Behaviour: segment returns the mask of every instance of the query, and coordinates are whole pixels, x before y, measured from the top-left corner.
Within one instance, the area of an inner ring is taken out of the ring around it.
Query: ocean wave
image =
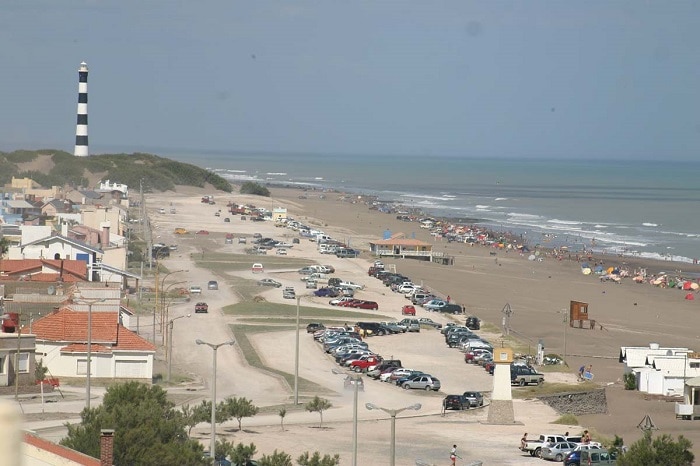
[[[497,202],[500,201],[504,201],[509,200],[509,198],[503,197],[498,197],[493,200]]]
[[[583,223],[584,222],[569,220],[551,219],[546,221],[549,223],[564,225],[582,225]]]
[[[511,212],[506,214],[509,219],[519,219],[523,220],[528,219],[540,219],[544,218],[538,215],[512,212]]]
[[[642,226],[649,227],[657,227],[661,225],[654,223],[644,222],[643,221]]]
[[[400,196],[406,198],[419,199],[434,200],[451,201],[457,198],[456,197],[447,195],[435,196],[420,194],[416,194],[404,193]]]
[[[265,174],[271,176],[287,176],[287,173],[283,172],[269,172]]]
[[[490,206],[488,205],[476,205],[474,206],[476,210],[490,210]]]

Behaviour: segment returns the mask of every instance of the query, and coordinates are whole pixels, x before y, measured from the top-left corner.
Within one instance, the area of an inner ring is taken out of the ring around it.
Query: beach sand
[[[434,249],[456,257],[452,267],[406,259],[384,259],[386,263],[421,284],[466,306],[467,312],[481,317],[497,339],[505,304],[512,308],[511,334],[533,352],[540,340],[548,353],[566,354],[568,365],[564,375],[547,373],[547,380],[576,380],[573,375],[581,364],[592,364],[596,384],[606,388],[608,414],[579,416],[580,427],[549,424],[559,415],[539,402],[515,400],[516,426],[485,426],[486,411],[452,414],[444,418],[437,414],[443,394],[472,389],[490,391],[490,377],[483,370],[464,364],[460,352],[446,348],[438,333],[375,338],[369,344],[383,355],[390,351],[424,369],[436,370],[446,387],[439,396],[410,393],[367,380],[363,399],[388,407],[402,406],[418,396],[426,399],[420,416],[401,420],[397,464],[414,464],[408,458],[421,458],[441,464],[452,443],[468,444],[469,458],[485,460],[485,464],[527,464],[538,460],[524,456],[517,450],[518,440],[526,429],[532,436],[591,428],[605,436],[621,435],[629,445],[642,436],[637,424],[648,413],[663,434],[682,434],[695,443],[695,454],[700,453],[700,424],[675,419],[673,403],[622,389],[623,365],[617,361],[621,346],[645,346],[654,341],[664,346],[698,348],[700,340],[695,325],[699,302],[684,300],[685,292],[635,283],[626,278],[620,285],[581,274],[579,262],[545,257],[543,261],[531,261],[516,252],[489,254],[495,249],[435,240],[415,222],[401,222],[393,215],[372,211],[359,198],[352,202],[337,193],[308,192],[292,189],[272,188],[272,199],[216,193],[217,206],[200,205],[199,196],[210,191],[179,188],[179,192],[148,195],[149,212],[173,202],[179,212],[174,216],[162,216],[155,221],[154,234],[167,243],[181,239],[171,234],[175,224],[192,230],[209,229],[206,248],[224,250],[223,232],[251,235],[256,229],[272,237],[295,234],[289,230],[276,228],[267,222],[243,222],[233,215],[229,224],[212,215],[216,209],[225,209],[226,201],[287,208],[290,216],[315,226],[365,252],[370,241],[380,239],[385,229],[434,243]],[[244,432],[227,431],[235,442],[255,442],[259,452],[269,453],[276,448],[296,455],[307,450],[342,453],[342,464],[349,464],[351,402],[346,393],[332,400],[337,407],[324,414],[329,429],[314,428],[317,413],[291,414],[285,419],[285,433],[281,433],[279,416],[258,416],[244,421]],[[222,396],[251,394],[254,402],[272,404],[289,399],[289,388],[267,374],[259,374],[234,355],[227,363],[230,370],[218,374],[217,390]],[[379,301],[381,313],[399,320],[402,299],[365,273],[371,257],[366,252],[358,259],[338,259],[318,254],[311,244],[290,251],[293,257],[309,257],[323,263],[337,264],[337,276],[371,285],[367,297]],[[360,414],[361,451],[359,464],[386,464],[389,424],[363,408]],[[342,381],[330,373],[331,362],[303,334],[302,351],[312,356],[302,361],[300,374],[335,391]],[[293,332],[282,332],[271,344],[253,339],[268,365],[284,370],[294,370],[289,352],[293,347]],[[608,266],[646,267],[649,274],[680,269],[686,272],[700,272],[699,266],[600,255],[593,260]],[[603,326],[592,330],[570,328],[564,321],[571,300],[588,302],[590,317]],[[196,364],[194,356],[209,357],[186,347],[174,350],[176,368],[208,380],[206,364]],[[188,266],[192,281],[201,281],[212,275],[196,269],[187,255],[203,249],[183,240],[179,253],[165,263],[170,268]],[[206,328],[194,323],[176,327],[176,342]],[[235,317],[210,314],[203,318],[232,323]],[[282,302],[279,290],[262,293],[267,299]],[[453,317],[422,313],[442,323]],[[294,274],[279,274],[274,278],[291,283]],[[208,427],[195,430],[205,443]],[[225,295],[221,302],[235,302],[235,295]]]

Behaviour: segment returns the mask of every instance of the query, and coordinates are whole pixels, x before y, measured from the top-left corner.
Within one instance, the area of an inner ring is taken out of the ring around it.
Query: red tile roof
[[[100,466],[100,460],[89,456],[79,452],[32,435],[28,433],[24,433],[24,442],[38,449],[48,452],[82,466]]]
[[[84,346],[87,341],[88,313],[84,312],[74,311],[68,308],[63,308],[57,312],[44,317],[34,322],[32,329],[38,340],[75,343],[79,345],[69,345],[61,351],[78,351],[78,346]],[[118,323],[118,312],[92,312],[92,349],[96,351],[100,344],[111,351],[118,350],[155,351],[155,346]]]
[[[48,269],[55,270],[58,275],[63,268],[63,276],[65,281],[71,281],[86,280],[87,276],[87,265],[85,261],[79,260],[34,259],[18,259],[16,260],[6,260],[0,261],[0,272],[11,276],[15,275],[32,274],[30,279],[34,280],[35,274],[40,274],[45,266]]]

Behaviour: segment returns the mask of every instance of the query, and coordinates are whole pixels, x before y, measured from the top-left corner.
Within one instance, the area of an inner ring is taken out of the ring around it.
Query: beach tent
[[[528,256],[528,260],[530,261],[534,261],[536,258],[537,257],[533,254],[532,254]]]
[[[692,293],[687,293],[685,297],[686,300],[694,300],[694,294]]]
[[[596,274],[602,274],[603,272],[603,268],[601,265],[597,265],[594,270]]]

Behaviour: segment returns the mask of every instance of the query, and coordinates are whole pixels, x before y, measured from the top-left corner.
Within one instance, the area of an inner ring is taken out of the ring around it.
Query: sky
[[[0,150],[54,148],[73,151],[80,61],[89,65],[89,132],[91,153],[144,151],[166,155],[167,151],[264,152],[577,159],[592,158],[696,160],[700,144],[700,27],[700,1],[652,1],[529,1],[249,0],[61,0],[4,0],[0,9]]]

